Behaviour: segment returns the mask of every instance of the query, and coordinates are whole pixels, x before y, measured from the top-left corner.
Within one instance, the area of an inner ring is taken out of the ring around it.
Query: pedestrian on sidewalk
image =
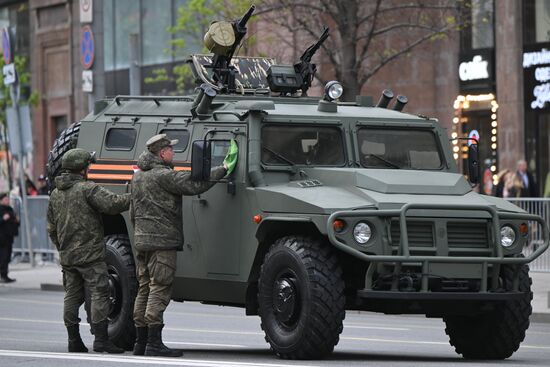
[[[14,241],[14,237],[18,235],[19,224],[19,220],[10,204],[8,193],[1,193],[0,196],[0,283],[10,283],[15,281],[15,279],[8,277],[8,265],[11,260],[13,241]]]
[[[55,178],[55,187],[50,197],[47,216],[49,235],[58,250],[63,273],[63,282],[65,290],[64,307],[64,322],[67,328],[69,341],[68,346],[69,352],[87,352],[88,350],[82,341],[79,331],[79,308],[84,302],[85,287],[91,293],[91,313],[92,329],[95,335],[93,350],[97,352],[121,353],[125,351],[113,344],[108,337],[109,291],[107,266],[105,260],[106,254],[102,214],[116,215],[129,209],[130,194],[119,195],[112,193],[94,182],[87,181],[87,172],[89,164],[96,160],[89,152],[79,148],[69,150],[62,158],[62,174]]]

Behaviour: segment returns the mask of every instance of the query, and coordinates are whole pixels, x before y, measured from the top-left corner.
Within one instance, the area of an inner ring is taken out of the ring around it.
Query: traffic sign
[[[81,28],[80,49],[80,57],[81,63],[84,69],[89,69],[92,67],[94,60],[94,51],[95,53],[93,35],[90,26],[85,26]]]
[[[12,61],[12,54],[9,29],[5,26],[2,30],[2,37],[3,55],[5,63],[6,64],[10,64]]]
[[[3,67],[3,74],[4,78],[3,79],[4,85],[10,85],[16,82],[17,77],[16,76],[16,71],[15,66],[12,62],[12,64],[8,64]]]

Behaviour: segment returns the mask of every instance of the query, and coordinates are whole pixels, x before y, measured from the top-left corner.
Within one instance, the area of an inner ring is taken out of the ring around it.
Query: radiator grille
[[[433,222],[425,222],[407,221],[407,232],[409,244],[409,247],[433,247],[434,243]],[[391,226],[391,234],[392,242],[393,246],[398,246],[400,242],[400,228],[399,221],[392,221]]]
[[[488,226],[486,222],[447,222],[447,235],[449,248],[489,248],[489,239]]]

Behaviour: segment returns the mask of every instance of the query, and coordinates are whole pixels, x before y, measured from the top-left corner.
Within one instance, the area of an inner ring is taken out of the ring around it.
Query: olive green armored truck
[[[531,294],[528,264],[548,249],[548,226],[540,219],[501,199],[477,194],[472,188],[479,176],[476,141],[469,146],[469,181],[458,171],[447,133],[436,120],[402,112],[407,100],[386,90],[376,105],[367,97],[358,97],[355,103],[337,101],[345,87],[336,81],[326,84],[323,97],[307,97],[316,67],[310,60],[323,38],[307,50],[296,65],[278,65],[271,59],[232,56],[246,29],[247,15],[234,22],[213,22],[214,32],[206,37],[214,54],[192,56],[188,62],[200,84],[195,94],[181,97],[123,96],[97,102],[93,112],[64,131],[51,149],[48,166],[50,179],[59,173],[62,154],[74,146],[96,152],[98,160],[88,170],[88,178],[118,193],[129,192],[136,161],[150,136],[163,133],[176,140],[174,169],[190,171],[195,180],[208,180],[210,168],[222,163],[232,138],[239,147],[237,169],[204,194],[183,198],[183,235],[172,299],[240,307],[249,315],[259,315],[266,339],[277,356],[288,359],[314,359],[328,357],[338,342],[346,310],[361,310],[392,314],[421,314],[444,321],[449,339],[456,352],[469,359],[505,359],[519,348],[529,324]],[[130,347],[134,337],[132,311],[137,288],[132,248],[132,227],[127,214],[104,217],[111,295],[110,333],[120,346]],[[530,231],[542,232],[544,243],[528,257],[521,255]],[[233,44],[216,39],[215,29],[233,30]]]

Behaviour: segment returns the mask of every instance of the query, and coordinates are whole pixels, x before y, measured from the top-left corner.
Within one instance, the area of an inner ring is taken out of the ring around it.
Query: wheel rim
[[[119,316],[122,306],[122,289],[119,275],[116,269],[112,267],[108,267],[109,283],[109,319],[115,319]]]
[[[275,278],[272,297],[273,307],[275,318],[280,325],[286,328],[291,329],[297,325],[301,309],[301,303],[297,277],[292,272],[286,271],[281,273]]]

